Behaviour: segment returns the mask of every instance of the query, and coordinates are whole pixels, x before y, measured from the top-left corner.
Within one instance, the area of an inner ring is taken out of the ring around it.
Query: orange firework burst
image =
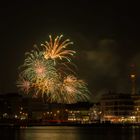
[[[66,59],[69,61],[70,61],[70,57],[69,59],[68,55],[72,55],[76,52],[75,51],[67,49],[65,48],[67,47],[71,44],[73,44],[73,42],[72,42],[68,39],[67,39],[63,41],[61,41],[61,39],[63,36],[64,35],[57,36],[54,40],[53,42],[53,40],[51,36],[51,35],[49,36],[50,40],[48,43],[46,40],[45,44],[41,44],[41,47],[42,45],[45,49],[44,56],[46,59],[54,59],[54,60],[58,58],[61,59],[65,58]]]

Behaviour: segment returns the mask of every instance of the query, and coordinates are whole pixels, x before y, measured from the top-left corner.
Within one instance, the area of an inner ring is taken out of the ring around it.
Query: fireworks
[[[24,92],[28,93],[28,94],[32,93],[33,95],[34,96],[44,98],[44,94],[46,96],[46,100],[50,102],[69,103],[75,103],[79,101],[85,101],[89,100],[89,91],[88,91],[86,83],[82,80],[77,79],[74,75],[70,75],[66,72],[68,71],[72,71],[74,73],[72,69],[68,66],[68,64],[72,64],[70,56],[71,56],[76,52],[74,51],[66,48],[70,45],[73,44],[69,39],[62,41],[62,35],[58,36],[53,40],[51,36],[49,36],[49,42],[46,41],[45,44],[41,44],[40,48],[36,46],[35,47],[31,52],[26,52],[25,57],[24,64],[20,67],[21,69],[19,79],[17,82],[17,87],[18,87]]]
[[[26,80],[26,78],[23,78],[21,76],[17,82],[17,85],[20,89],[26,93],[28,93],[30,88],[30,81]]]
[[[89,99],[89,91],[87,90],[86,83],[82,80],[77,79],[76,77],[72,75],[68,75],[68,76],[64,78],[63,84],[61,90],[62,95],[63,93],[64,98],[64,102],[75,103],[78,101],[88,101]]]
[[[68,60],[69,62],[70,60],[71,59],[67,56],[69,55],[73,55],[75,52],[76,51],[66,49],[66,47],[67,47],[72,44],[74,43],[72,42],[68,39],[62,42],[60,42],[62,37],[63,37],[63,35],[59,36],[57,36],[53,42],[52,38],[50,34],[49,39],[50,37],[50,42],[47,42],[46,40],[45,44],[41,44],[41,47],[42,45],[45,49],[44,56],[46,59],[56,59],[58,58],[62,60],[64,58]]]

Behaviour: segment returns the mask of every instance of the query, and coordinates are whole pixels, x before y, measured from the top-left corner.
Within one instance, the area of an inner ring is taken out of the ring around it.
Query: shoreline
[[[56,126],[68,126],[72,127],[70,126],[80,127],[91,128],[89,127],[94,128],[94,127],[97,128],[104,127],[106,128],[111,127],[115,128],[113,127],[125,127],[123,128],[127,127],[125,128],[130,127],[139,127],[140,129],[140,124],[138,123],[96,123],[86,124],[66,123],[43,123],[45,124],[41,123],[29,123],[21,124],[17,123],[19,124],[15,123],[0,123],[0,127],[37,127],[35,126],[39,127]]]

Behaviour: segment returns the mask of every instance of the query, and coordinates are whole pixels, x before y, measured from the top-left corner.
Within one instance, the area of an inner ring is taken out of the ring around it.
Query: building
[[[94,103],[93,105],[89,110],[89,117],[90,123],[100,123],[102,116],[101,107],[100,103]]]
[[[100,104],[101,102],[101,108],[102,116],[101,120],[102,122],[106,121],[110,121],[114,123],[123,122],[133,122],[135,121],[135,117],[133,111],[134,113],[135,103],[134,98],[132,98],[131,94],[121,93],[115,93],[109,92],[111,93],[104,94],[101,99]]]
[[[69,122],[84,123],[82,124],[86,123],[89,123],[90,121],[90,111],[89,111],[90,109],[93,105],[93,103],[83,102],[78,102],[80,103],[71,104],[67,105],[68,115],[68,122]]]
[[[16,93],[6,93],[8,94],[4,94],[0,95],[0,106],[1,104],[0,111],[0,118],[5,118],[9,119],[18,118],[18,117],[20,114],[20,112],[22,104],[22,100],[21,95],[20,95]]]
[[[135,117],[135,121],[139,123],[140,123],[140,94],[134,94],[136,95],[132,95],[132,96],[134,103],[134,107],[133,114]]]

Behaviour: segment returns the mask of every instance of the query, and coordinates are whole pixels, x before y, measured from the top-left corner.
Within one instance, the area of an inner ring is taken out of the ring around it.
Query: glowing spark
[[[42,45],[45,49],[44,56],[46,59],[54,59],[54,60],[58,58],[61,59],[65,58],[66,59],[69,61],[70,61],[70,57],[69,59],[68,55],[72,55],[76,52],[72,50],[68,50],[65,48],[72,44],[74,43],[72,42],[68,39],[60,43],[61,39],[63,36],[64,35],[58,36],[54,39],[54,42],[52,39],[51,35],[48,37],[50,38],[50,42],[47,42],[46,40],[45,44],[41,44],[41,47]]]
[[[89,92],[88,90],[85,82],[76,78],[75,76],[67,74],[67,70],[74,73],[72,69],[67,65],[72,63],[70,60],[69,56],[74,54],[75,52],[76,51],[66,49],[69,45],[73,43],[68,39],[61,41],[62,35],[58,36],[53,40],[51,36],[49,36],[50,39],[48,43],[46,40],[45,44],[40,45],[44,47],[40,51],[37,46],[34,46],[35,48],[36,49],[26,53],[25,56],[24,64],[20,67],[22,71],[21,71],[17,85],[23,92],[31,93],[33,97],[46,98],[44,99],[50,102],[69,103],[74,103],[78,101],[85,101],[89,100]],[[60,59],[57,62],[56,59]],[[63,61],[61,60],[64,59]]]
[[[28,93],[30,88],[30,82],[27,80],[23,78],[20,78],[19,82],[18,80],[17,83],[17,87],[18,87],[23,91],[26,93]]]
[[[82,80],[78,80],[75,76],[71,75],[68,75],[64,80],[61,92],[62,92],[62,93],[65,97],[64,102],[73,103],[77,102],[78,101],[88,101],[89,99],[89,92],[87,88],[86,83]]]

